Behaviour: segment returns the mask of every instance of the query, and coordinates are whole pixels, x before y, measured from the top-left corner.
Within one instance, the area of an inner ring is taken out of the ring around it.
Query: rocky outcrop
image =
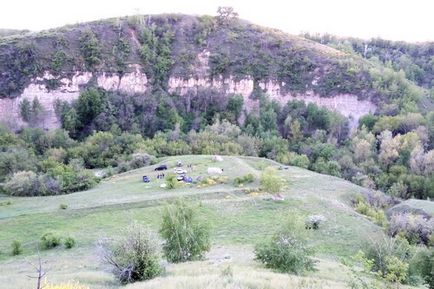
[[[120,91],[126,93],[141,93],[146,91],[148,82],[146,76],[140,72],[138,65],[132,65],[133,71],[122,75],[105,73],[94,75],[90,72],[81,72],[77,71],[71,78],[59,78],[60,86],[53,90],[48,90],[43,81],[56,78],[47,71],[43,76],[32,80],[30,84],[25,88],[22,94],[15,98],[8,98],[0,99],[0,122],[4,123],[9,127],[13,129],[18,129],[27,125],[20,116],[20,103],[25,99],[32,101],[35,97],[39,100],[43,107],[43,116],[41,122],[37,124],[32,124],[47,129],[51,129],[61,127],[54,110],[54,105],[57,100],[70,102],[77,99],[83,86],[89,83],[94,76],[98,86],[110,91]]]
[[[150,88],[145,74],[141,72],[140,64],[130,65],[130,72],[121,76],[113,73],[102,73],[94,74],[90,72],[82,72],[78,71],[70,78],[63,78],[59,80],[61,85],[54,90],[48,90],[43,81],[55,78],[47,71],[43,76],[32,80],[30,84],[25,88],[22,94],[15,98],[0,99],[0,121],[5,123],[14,130],[27,125],[20,117],[19,103],[25,99],[31,100],[38,98],[44,109],[43,119],[38,126],[49,129],[61,126],[54,112],[54,104],[57,99],[70,102],[78,98],[81,88],[92,80],[96,80],[96,85],[110,91],[119,91],[130,94],[143,93]],[[309,91],[303,94],[293,94],[285,92],[282,88],[286,84],[269,81],[258,85],[270,98],[283,104],[291,100],[300,100],[310,103],[315,103],[323,107],[339,112],[350,119],[352,126],[356,125],[360,117],[376,110],[376,106],[368,100],[359,100],[358,95],[348,94],[343,94],[325,98]],[[172,77],[168,81],[168,92],[183,95],[190,93],[195,93],[204,88],[213,88],[224,94],[238,94],[243,95],[246,111],[251,111],[258,108],[259,102],[251,98],[254,87],[254,81],[250,78],[236,80],[232,77],[226,78],[210,79],[205,77],[185,79]],[[207,63],[206,54],[198,55],[201,65],[197,69],[205,75]]]
[[[308,91],[302,94],[293,94],[285,92],[280,88],[286,84],[282,83],[281,84],[271,81],[259,83],[259,86],[269,98],[283,104],[295,100],[305,101],[307,103],[313,103],[331,110],[336,111],[349,118],[351,126],[357,125],[359,117],[376,111],[376,105],[368,100],[359,100],[358,95],[348,94],[342,94],[331,97],[322,97],[316,94],[312,91]],[[236,81],[233,78],[212,80],[204,78],[195,79],[191,78],[186,80],[179,78],[170,78],[168,86],[169,92],[176,93],[183,95],[191,91],[196,92],[202,88],[213,88],[228,94],[239,94],[243,96],[246,110],[251,111],[258,108],[258,101],[251,98],[252,93],[254,90],[254,80],[249,78]]]

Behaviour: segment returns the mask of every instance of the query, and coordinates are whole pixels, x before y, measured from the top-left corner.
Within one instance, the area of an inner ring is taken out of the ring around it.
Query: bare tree
[[[42,284],[42,280],[46,274],[47,273],[43,268],[42,264],[42,260],[38,250],[38,263],[36,264],[29,262],[35,269],[36,271],[37,276],[29,276],[28,274],[28,277],[33,279],[37,279],[37,285],[36,289],[41,289],[43,288]]]
[[[217,10],[217,19],[219,24],[223,25],[227,24],[234,19],[235,19],[238,17],[238,13],[234,11],[234,8],[232,7],[224,7],[220,6]]]

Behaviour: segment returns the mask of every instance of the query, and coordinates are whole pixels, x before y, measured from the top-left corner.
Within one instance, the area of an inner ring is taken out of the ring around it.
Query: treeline
[[[378,189],[403,198],[425,198],[434,196],[434,112],[424,115],[417,113],[409,113],[392,116],[368,115],[360,119],[359,128],[351,132],[346,118],[339,114],[314,105],[294,100],[283,106],[262,96],[258,110],[248,113],[243,110],[243,97],[236,95],[217,98],[213,90],[203,90],[201,94],[182,97],[174,95],[157,94],[126,96],[91,88],[81,93],[79,99],[72,104],[57,102],[56,109],[64,130],[45,132],[39,129],[24,129],[18,136],[4,130],[0,168],[6,191],[10,181],[23,176],[17,173],[31,171],[38,175],[25,178],[47,177],[58,178],[66,171],[70,174],[87,172],[80,169],[111,168],[110,172],[120,172],[152,163],[155,157],[186,154],[230,154],[266,157],[288,165],[293,165],[344,178],[371,189]],[[62,180],[62,189],[57,193],[64,193],[82,189],[66,186],[72,181]]]
[[[375,59],[389,67],[397,71],[403,71],[406,78],[416,83],[420,86],[431,88],[434,86],[434,42],[419,43],[415,44],[402,41],[392,41],[379,38],[374,38],[369,40],[365,40],[356,38],[341,38],[327,34],[321,35],[303,34],[307,38],[328,45],[347,52],[356,53],[361,56],[368,59]]]

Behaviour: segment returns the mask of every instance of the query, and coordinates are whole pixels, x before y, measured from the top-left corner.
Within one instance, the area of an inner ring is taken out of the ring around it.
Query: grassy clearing
[[[242,188],[234,188],[232,181],[236,177],[252,173],[256,178],[255,182],[245,187],[253,189],[258,187],[261,170],[276,163],[263,159],[239,157],[225,157],[225,162],[213,163],[210,156],[183,156],[162,160],[172,168],[178,159],[185,164],[192,163],[194,168],[191,177],[205,176],[208,166],[221,166],[228,179],[228,183],[199,188],[195,185],[186,185],[172,191],[160,188],[161,181],[155,178],[154,166],[140,169],[116,176],[104,181],[94,189],[69,195],[37,198],[18,198],[0,197],[0,202],[12,201],[11,205],[0,207],[0,288],[7,288],[12,280],[21,280],[13,288],[28,288],[31,280],[22,277],[31,274],[32,270],[25,260],[35,260],[37,244],[41,235],[49,231],[65,236],[73,236],[77,241],[77,247],[67,251],[62,248],[40,252],[50,269],[50,281],[77,280],[94,288],[117,288],[110,275],[102,269],[95,255],[95,243],[99,238],[119,234],[119,230],[135,219],[156,231],[160,224],[163,205],[177,197],[190,197],[199,207],[201,217],[207,221],[212,229],[213,250],[235,246],[243,252],[271,234],[286,221],[289,212],[295,212],[301,215],[322,214],[328,219],[320,230],[311,232],[311,242],[317,249],[317,256],[334,264],[339,257],[352,255],[361,247],[368,231],[371,236],[382,234],[381,229],[353,211],[348,202],[349,196],[363,189],[343,180],[292,167],[277,172],[287,181],[284,191],[285,201],[279,202],[268,200],[265,193],[245,193]],[[286,282],[300,282],[305,279],[266,272],[262,273],[235,267],[234,283],[228,283],[231,289],[238,283],[243,288],[249,288],[249,278],[259,281],[261,275],[265,281],[257,288],[277,288]],[[20,240],[23,244],[23,256],[12,257],[9,253],[12,240]],[[165,280],[170,284],[191,282],[192,276],[176,276]],[[216,278],[221,274],[213,269],[203,280]],[[146,184],[141,181],[143,175],[151,175],[152,183]],[[330,286],[325,283],[318,288],[342,288],[332,282]],[[208,288],[199,279],[196,288]],[[248,266],[257,266],[248,255]],[[59,204],[67,204],[68,208],[64,210],[59,208]],[[156,281],[146,288],[158,288]],[[281,282],[270,282],[276,278],[283,278]],[[179,270],[174,267],[169,270]]]

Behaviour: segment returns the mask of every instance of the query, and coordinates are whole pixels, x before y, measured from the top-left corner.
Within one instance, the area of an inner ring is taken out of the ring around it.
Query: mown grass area
[[[158,230],[164,205],[179,197],[188,197],[199,207],[200,217],[205,220],[211,228],[214,252],[220,248],[240,248],[239,252],[248,252],[248,266],[258,266],[252,259],[251,254],[253,245],[270,235],[287,221],[292,212],[302,216],[313,214],[323,214],[328,220],[318,231],[312,231],[310,237],[311,243],[316,249],[316,256],[329,262],[338,262],[339,258],[352,255],[363,245],[368,232],[371,238],[382,234],[382,230],[362,216],[354,212],[349,203],[350,196],[364,189],[338,178],[322,175],[299,168],[291,167],[276,171],[287,181],[283,193],[285,200],[281,202],[270,200],[268,195],[257,190],[261,170],[270,165],[279,167],[277,163],[264,159],[240,157],[225,157],[223,162],[213,163],[210,156],[184,156],[165,159],[161,161],[173,168],[177,160],[181,160],[184,164],[193,164],[193,172],[188,173],[194,177],[206,175],[206,169],[210,166],[217,166],[223,168],[223,176],[227,178],[226,183],[212,186],[200,187],[196,184],[188,185],[172,190],[160,188],[161,181],[155,179],[154,166],[144,168],[118,175],[104,181],[94,189],[69,195],[37,198],[18,198],[0,197],[0,202],[11,201],[13,204],[0,207],[0,272],[0,288],[10,288],[9,284],[14,280],[20,280],[13,288],[28,288],[32,281],[25,276],[31,274],[33,269],[27,262],[35,260],[39,238],[46,232],[53,232],[62,236],[73,236],[77,241],[77,247],[69,250],[61,248],[41,252],[41,256],[49,270],[48,278],[55,281],[78,280],[94,288],[119,288],[100,264],[96,255],[96,241],[101,238],[119,235],[121,229],[133,221],[138,221],[147,225],[154,230]],[[256,181],[244,187],[233,187],[233,178],[251,173],[256,177]],[[10,244],[14,239],[23,242],[24,251],[22,256],[10,257]],[[148,185],[142,182],[142,175],[151,175],[152,181]],[[60,209],[59,204],[68,204],[67,210]],[[273,279],[274,273],[263,273]],[[150,285],[142,288],[157,288]],[[246,187],[252,189],[248,192],[244,191]],[[238,261],[233,257],[236,267]]]

